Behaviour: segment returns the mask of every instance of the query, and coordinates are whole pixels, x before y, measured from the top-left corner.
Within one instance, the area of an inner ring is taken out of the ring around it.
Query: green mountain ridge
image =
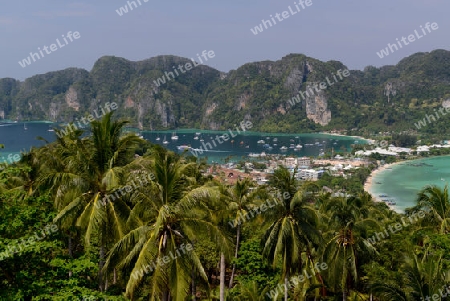
[[[292,107],[287,101],[312,86],[328,79],[333,82],[333,75],[348,68],[338,60],[325,62],[299,54],[290,54],[277,61],[266,61],[247,63],[235,70],[225,73],[205,65],[199,65],[170,79],[167,75],[180,65],[193,62],[189,59],[170,55],[159,56],[136,62],[112,56],[101,57],[94,65],[90,72],[80,68],[70,68],[31,77],[22,82],[11,78],[0,79],[0,118],[16,120],[46,120],[68,122],[92,112],[107,102],[116,102],[119,106],[116,115],[130,120],[133,126],[148,130],[186,128],[225,130],[244,120],[250,120],[253,124],[252,130],[271,132],[305,132],[331,130],[351,130],[358,132],[399,131],[417,131],[416,123],[443,106],[450,105],[450,52],[445,50],[435,50],[428,53],[417,53],[403,59],[395,66],[367,67],[363,70],[350,70],[350,76],[337,81],[333,86],[309,96]],[[444,135],[447,123],[444,117],[419,128],[419,132]],[[164,78],[166,82],[155,85],[158,78]]]

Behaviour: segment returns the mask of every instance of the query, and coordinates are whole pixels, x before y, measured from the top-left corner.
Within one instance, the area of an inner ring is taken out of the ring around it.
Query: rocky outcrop
[[[306,110],[307,118],[323,126],[327,125],[331,120],[331,112],[328,108],[327,98],[325,96],[323,90],[316,93],[317,94],[306,96]]]

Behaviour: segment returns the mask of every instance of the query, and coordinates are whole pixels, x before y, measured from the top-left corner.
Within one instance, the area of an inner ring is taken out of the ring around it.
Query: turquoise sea
[[[353,137],[335,136],[324,134],[282,134],[251,132],[243,132],[239,134],[233,129],[233,137],[223,143],[214,145],[212,141],[216,139],[215,137],[230,132],[220,131],[205,131],[193,129],[188,129],[173,131],[147,131],[141,132],[136,129],[127,129],[141,134],[149,142],[160,144],[173,151],[183,152],[177,148],[182,145],[197,149],[202,148],[209,143],[212,147],[207,146],[205,151],[198,157],[205,158],[210,162],[238,161],[248,157],[250,153],[282,154],[300,156],[317,156],[321,153],[333,150],[335,153],[344,150],[349,150],[352,143],[365,143],[365,140],[359,139]],[[0,124],[0,143],[5,145],[5,148],[0,150],[0,161],[3,162],[8,159],[8,154],[16,154],[22,151],[27,151],[33,146],[44,146],[45,141],[36,139],[40,137],[50,142],[55,141],[55,133],[50,130],[59,125],[47,122],[20,122],[16,123]],[[177,135],[179,140],[173,140],[172,135]],[[294,148],[300,144],[302,148]],[[163,144],[164,139],[169,144]],[[257,142],[264,139],[264,143]],[[283,145],[287,150],[282,150]]]
[[[405,208],[411,207],[416,204],[417,193],[424,187],[428,185],[436,185],[442,188],[450,182],[450,156],[437,157],[427,158],[403,162],[392,166],[392,169],[387,169],[378,173],[373,177],[370,192],[377,196],[383,193],[396,201],[395,210],[403,213]],[[382,184],[375,184],[378,182]]]

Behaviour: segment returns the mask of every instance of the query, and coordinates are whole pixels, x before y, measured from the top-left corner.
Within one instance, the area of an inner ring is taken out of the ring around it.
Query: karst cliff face
[[[296,132],[331,128],[394,127],[398,124],[405,128],[426,113],[417,109],[437,107],[450,98],[450,51],[438,50],[430,53],[419,53],[404,59],[397,66],[367,67],[363,71],[353,70],[348,77],[323,90],[310,94],[292,103],[288,101],[340,70],[347,69],[342,63],[335,61],[323,62],[298,54],[290,54],[277,61],[268,61],[249,63],[225,73],[201,64],[185,72],[168,76],[177,66],[192,62],[188,59],[174,56],[159,56],[144,61],[134,62],[115,57],[103,57],[98,60],[91,71],[73,68],[34,76],[22,82],[8,78],[0,79],[0,118],[16,120],[45,120],[69,122],[92,112],[107,102],[114,102],[118,104],[115,116],[129,120],[133,126],[147,130],[186,128],[199,128],[225,131],[244,120],[252,121],[254,130]]]

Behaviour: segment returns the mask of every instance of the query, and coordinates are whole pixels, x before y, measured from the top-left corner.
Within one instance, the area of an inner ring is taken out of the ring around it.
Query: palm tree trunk
[[[73,243],[72,238],[73,237],[69,236],[68,241],[68,249],[69,257],[73,259]],[[69,278],[71,277],[73,273],[72,272],[70,269],[69,274]]]
[[[285,284],[284,299],[286,301],[288,301],[288,288],[289,290],[288,282],[289,284],[288,277],[288,272],[285,277],[285,282],[284,280]]]
[[[168,289],[163,293],[162,300],[163,301],[169,301],[170,299],[170,293]]]
[[[225,257],[224,253],[221,253],[220,262],[220,301],[225,301],[225,272],[226,266]]]
[[[240,238],[241,224],[238,224],[237,229],[236,245],[235,252],[235,257],[233,258],[237,259],[238,258],[238,254],[239,248]],[[234,277],[236,265],[234,262],[233,265],[232,272],[230,277],[229,288],[232,288],[233,284]]]
[[[195,301],[196,301],[196,288],[195,277],[195,273],[194,268],[191,273],[191,277],[192,281],[191,282],[191,290],[192,300]]]
[[[105,256],[106,254],[104,245],[102,243],[102,246],[100,247],[100,251],[99,270],[98,276],[99,288],[102,293],[105,289],[103,278],[103,272],[102,270],[105,263]]]

